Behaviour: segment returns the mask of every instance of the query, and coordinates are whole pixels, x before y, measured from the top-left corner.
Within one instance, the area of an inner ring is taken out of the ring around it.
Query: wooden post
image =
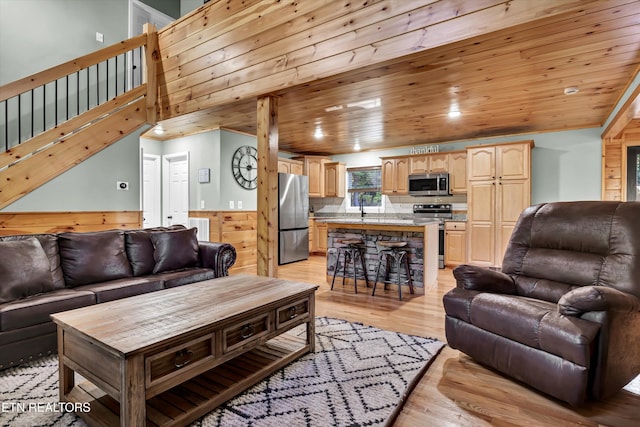
[[[156,106],[157,100],[157,71],[156,62],[159,58],[158,45],[158,34],[154,24],[146,23],[143,27],[143,31],[147,36],[147,40],[145,48],[145,60],[143,63],[143,82],[147,84],[146,103],[147,123],[151,124],[155,124],[157,120],[157,110]]]
[[[277,278],[278,232],[277,228],[278,218],[278,178],[277,171],[278,149],[278,125],[277,98],[272,96],[258,97],[257,106],[257,133],[258,167],[257,206],[257,275]]]

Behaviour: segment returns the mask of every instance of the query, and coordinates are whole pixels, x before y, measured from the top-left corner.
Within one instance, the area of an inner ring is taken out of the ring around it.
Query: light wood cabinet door
[[[466,237],[466,222],[458,222],[450,221],[445,223],[445,264],[448,266],[455,266],[466,262],[466,250],[467,246]]]
[[[450,153],[448,161],[450,186],[450,192],[453,194],[462,194],[467,193],[467,152],[460,152],[458,153]]]
[[[395,163],[396,165],[395,159],[383,159],[381,166],[381,177],[382,179],[381,192],[388,195],[393,195],[395,188]]]
[[[449,172],[449,159],[447,153],[442,153],[438,154],[431,154],[427,156],[429,161],[429,173]]]
[[[409,174],[424,173],[428,173],[429,169],[429,161],[427,155],[422,155],[420,156],[416,156],[410,157],[409,164]]]
[[[345,185],[346,164],[339,162],[331,162],[324,165],[325,182],[324,191],[325,197],[345,197]]]
[[[409,164],[409,158],[401,158],[396,160],[395,191],[395,195],[404,195],[408,194],[408,186]]]
[[[469,263],[485,266],[490,266],[494,265],[495,253],[495,213],[496,209],[495,204],[495,198],[496,188],[495,181],[475,181],[470,183],[468,197],[468,218],[467,231],[469,232],[467,258]]]
[[[315,220],[313,219],[309,219],[308,222],[309,231],[308,229],[309,247],[309,253],[311,254],[317,251],[317,248],[315,244],[315,237],[316,233],[315,226]]]
[[[289,164],[290,172],[290,173],[294,174],[303,175],[303,164],[298,162],[293,163],[293,162]]]
[[[316,225],[317,235],[316,233],[317,241],[317,252],[323,253],[327,253],[327,246],[328,232],[326,223],[317,223]]]
[[[521,179],[525,179],[529,178],[530,172],[530,146],[527,142],[526,144],[512,144],[496,147],[496,166],[497,178],[502,180]]]
[[[324,184],[324,180],[323,165],[320,159],[309,159],[306,163],[306,174],[309,179],[309,197],[323,197],[324,195],[323,188]]]
[[[479,181],[492,180],[496,179],[495,166],[495,146],[490,146],[486,147],[476,147],[467,149],[468,180],[472,181],[481,180]]]
[[[530,180],[524,179],[518,179],[514,180],[499,180],[496,186],[496,234],[496,265],[501,265],[507,246],[516,223],[523,209],[530,206]]]
[[[281,173],[291,173],[290,170],[290,163],[287,163],[289,162],[279,160],[278,163],[278,172]]]

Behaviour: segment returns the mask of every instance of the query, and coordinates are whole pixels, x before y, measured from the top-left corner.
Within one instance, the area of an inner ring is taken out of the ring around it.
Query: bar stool
[[[344,258],[342,283],[344,287],[345,278],[347,274],[347,264],[352,261],[353,267],[354,290],[357,295],[357,281],[356,262],[359,257],[363,273],[366,287],[369,287],[366,265],[365,264],[362,245],[363,243],[362,239],[353,238],[351,239],[341,239],[336,242],[344,244],[347,246],[337,248],[337,255],[331,287],[331,290],[333,290],[337,272],[340,266],[340,255],[342,254]]]
[[[407,282],[411,294],[414,294],[414,290],[407,255],[407,251],[402,249],[409,244],[405,241],[378,241],[378,245],[386,249],[379,250],[380,257],[373,289],[372,296],[375,295],[376,288],[381,267],[384,259],[386,261],[384,278],[385,288],[387,283],[392,283],[389,279],[389,275],[391,268],[390,261],[394,261],[393,262],[397,271],[397,280],[399,300],[402,300],[401,266],[404,266],[407,277]]]

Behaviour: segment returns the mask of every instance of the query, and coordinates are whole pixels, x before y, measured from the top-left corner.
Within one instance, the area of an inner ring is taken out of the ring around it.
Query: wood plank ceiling
[[[602,125],[639,69],[640,59],[640,1],[589,1],[582,10],[538,19],[513,27],[445,45],[279,91],[279,150],[303,154],[338,154],[354,152],[354,142],[359,142],[362,150],[379,149],[448,142],[474,138],[597,127]],[[166,132],[161,137],[150,132],[145,136],[163,140],[222,127],[252,134],[256,133],[256,99],[250,98],[161,121]],[[579,92],[569,95],[563,93],[570,88],[577,88]],[[460,112],[460,116],[452,118],[448,115],[451,110]],[[313,137],[322,130],[323,138]]]

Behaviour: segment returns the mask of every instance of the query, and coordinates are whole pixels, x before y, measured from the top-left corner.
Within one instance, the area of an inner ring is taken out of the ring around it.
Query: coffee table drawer
[[[214,358],[215,354],[214,334],[213,333],[179,344],[169,349],[157,354],[152,355],[146,358],[146,376],[147,388],[158,382],[166,380],[175,375],[179,375],[196,367],[209,360]]]
[[[277,309],[276,320],[276,328],[279,329],[309,316],[309,298],[305,298]]]
[[[247,344],[268,334],[271,330],[271,313],[265,313],[256,317],[239,322],[223,330],[223,352],[226,353]]]

